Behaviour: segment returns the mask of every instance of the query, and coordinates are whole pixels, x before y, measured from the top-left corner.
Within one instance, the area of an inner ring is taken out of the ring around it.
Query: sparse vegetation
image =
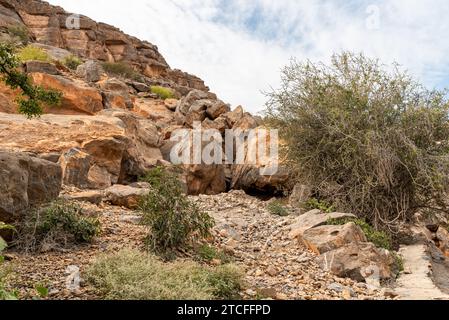
[[[81,59],[74,55],[70,55],[66,57],[65,57],[63,61],[62,60],[63,65],[72,70],[76,70],[83,62]]]
[[[7,30],[8,34],[18,39],[21,44],[27,45],[30,40],[30,36],[27,28],[23,25],[17,24],[19,25],[10,25]]]
[[[100,230],[100,223],[97,218],[85,215],[81,207],[77,204],[61,200],[59,200],[41,208],[35,210],[19,229],[19,238],[17,242],[17,246],[27,251],[35,251],[48,250],[54,248],[64,248],[70,245],[88,243],[92,242],[93,238],[99,234]]]
[[[349,218],[342,219],[329,219],[328,222],[329,225],[344,225],[350,222],[354,223],[361,228],[365,235],[368,241],[374,243],[378,247],[383,248],[388,250],[392,250],[392,240],[390,236],[385,232],[377,230],[370,225],[363,219]]]
[[[16,300],[17,298],[17,294],[13,292],[11,292],[5,288],[5,280],[9,273],[10,273],[10,269],[4,266],[4,262],[3,251],[7,248],[7,244],[5,240],[0,236],[0,300]],[[14,230],[13,226],[8,225],[3,222],[0,222],[0,231],[5,230]]]
[[[30,118],[41,115],[43,111],[41,104],[56,105],[60,103],[62,95],[59,91],[45,89],[40,86],[33,85],[27,75],[18,70],[19,65],[19,61],[16,55],[15,49],[11,45],[5,44],[0,44],[0,80],[13,89],[21,89],[21,93],[16,100],[19,106],[19,113],[23,114]]]
[[[196,252],[200,261],[207,262],[211,262],[214,260],[219,260],[221,263],[226,264],[231,262],[231,257],[221,250],[218,249],[212,246],[207,244],[203,244],[196,249]]]
[[[46,51],[38,47],[32,45],[28,45],[18,50],[17,56],[20,61],[22,62],[31,61],[35,61],[50,62],[51,60],[50,56],[46,53]]]
[[[200,265],[194,262],[180,261],[165,264],[153,255],[130,250],[124,250],[117,253],[100,257],[87,269],[87,278],[105,299],[120,300],[196,300],[219,299],[231,299],[238,298],[238,294],[242,286],[242,274],[236,266],[226,265],[213,268]]]
[[[152,86],[151,89],[151,93],[158,95],[159,98],[165,100],[174,98],[174,94],[172,90],[171,89],[159,86]]]
[[[449,141],[448,102],[444,91],[428,91],[395,66],[387,69],[376,60],[372,60],[362,55],[344,53],[333,57],[331,65],[292,61],[283,71],[281,89],[270,93],[267,114],[270,124],[280,129],[280,135],[285,144],[285,153],[289,165],[298,175],[302,183],[313,186],[318,199],[331,203],[340,211],[357,213],[359,217],[365,219],[377,229],[382,229],[394,234],[400,224],[411,218],[418,209],[428,207],[447,212],[445,202],[448,184],[449,162]]]
[[[141,199],[140,208],[143,214],[142,223],[149,227],[148,245],[154,250],[160,252],[165,252],[185,246],[202,238],[207,238],[210,234],[210,230],[213,225],[213,220],[207,213],[201,212],[195,204],[191,202],[183,192],[182,185],[178,178],[177,174],[169,171],[162,167],[157,167],[148,173],[142,180],[151,184],[151,191]]]
[[[142,77],[133,67],[128,64],[124,62],[107,62],[103,63],[103,68],[106,73],[112,76],[120,77],[137,81],[141,81]]]
[[[325,213],[330,213],[335,212],[335,210],[334,206],[330,205],[330,204],[323,200],[319,200],[315,198],[312,198],[307,201],[305,205],[307,210],[312,210],[317,209]]]
[[[267,207],[268,211],[272,214],[280,216],[287,216],[289,215],[289,211],[288,210],[280,200],[276,200],[271,202],[270,202]]]

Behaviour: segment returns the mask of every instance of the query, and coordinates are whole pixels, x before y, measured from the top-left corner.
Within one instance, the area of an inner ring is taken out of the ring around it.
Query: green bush
[[[335,212],[335,208],[331,205],[325,201],[321,200],[317,200],[316,198],[312,198],[307,201],[305,205],[307,210],[311,210],[318,209],[323,212],[326,213],[330,213]]]
[[[8,34],[14,37],[18,38],[21,43],[27,45],[30,40],[30,36],[27,28],[23,25],[10,25],[7,30]]]
[[[332,204],[340,211],[356,213],[378,229],[395,231],[401,223],[411,219],[419,208],[430,207],[448,211],[445,205],[447,196],[449,165],[449,129],[448,114],[449,104],[444,91],[428,91],[396,67],[386,68],[377,61],[369,59],[362,55],[344,53],[333,57],[331,65],[293,62],[283,70],[281,88],[268,94],[267,118],[272,126],[279,128],[280,137],[285,143],[284,150],[288,165],[298,174],[301,183],[313,186],[317,198]]]
[[[48,55],[46,51],[38,47],[31,45],[26,46],[20,49],[19,50],[17,54],[18,58],[21,62],[31,61],[35,61],[50,62],[51,60],[50,56]]]
[[[72,70],[76,70],[83,62],[81,59],[76,56],[72,55],[70,55],[66,57],[62,60],[63,65]]]
[[[0,80],[13,89],[21,89],[21,93],[16,100],[19,106],[19,113],[26,115],[29,119],[35,116],[40,116],[43,112],[41,104],[44,103],[50,105],[59,105],[62,97],[62,93],[58,91],[43,88],[40,86],[33,85],[31,81],[25,73],[21,72],[18,68],[20,64],[14,47],[8,44],[0,43]]]
[[[66,247],[73,244],[91,243],[94,237],[98,235],[100,231],[100,223],[98,218],[84,215],[82,208],[77,204],[62,200],[58,200],[44,207],[35,210],[24,222],[19,229],[19,238],[17,242],[18,246],[27,251],[38,251],[48,247]]]
[[[226,299],[237,298],[242,286],[242,274],[238,268],[232,265],[226,265],[214,268],[203,266],[193,262],[181,261],[169,263],[164,263],[152,255],[130,250],[124,250],[117,253],[100,257],[87,269],[87,279],[105,299],[120,300],[193,300]]]
[[[162,167],[157,167],[149,172],[142,180],[149,183],[151,186],[150,192],[140,200],[140,210],[143,212],[142,223],[150,228],[148,240],[149,248],[163,253],[178,248],[183,247],[199,239],[208,237],[213,226],[213,220],[207,213],[201,212],[195,204],[189,200],[183,192],[182,185],[178,178],[177,174],[168,171]]]
[[[344,225],[350,222],[354,223],[361,228],[365,235],[368,241],[374,243],[378,247],[383,248],[388,250],[392,250],[392,240],[390,236],[385,232],[377,230],[370,225],[363,219],[349,218],[345,218],[341,219],[329,219],[328,224],[331,225]]]
[[[289,211],[288,211],[280,200],[276,200],[271,202],[270,202],[267,207],[268,211],[272,214],[280,216],[287,216],[289,215]]]
[[[138,81],[142,81],[142,75],[137,72],[133,67],[128,64],[124,62],[107,62],[103,63],[103,68],[106,73],[112,76],[115,76],[133,80]]]
[[[158,95],[159,98],[165,100],[174,98],[174,94],[172,90],[171,89],[159,86],[152,86],[151,89],[151,93]]]

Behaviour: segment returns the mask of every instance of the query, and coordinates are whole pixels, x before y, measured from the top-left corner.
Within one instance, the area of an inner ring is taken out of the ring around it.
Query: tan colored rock
[[[310,187],[309,186],[300,184],[296,184],[293,189],[289,197],[289,204],[293,207],[297,208],[301,208],[305,206],[306,202],[310,199],[312,195],[312,191]]]
[[[188,194],[194,195],[203,194],[207,194],[209,195],[222,193],[222,192],[226,191],[226,183],[224,171],[224,166],[220,165],[195,165],[185,166],[185,170],[184,177],[186,184],[188,188]]]
[[[136,188],[129,186],[119,185],[115,185],[105,190],[105,200],[109,202],[114,205],[119,206],[125,207],[131,209],[135,209],[138,207],[141,197],[148,193],[150,189],[144,189]]]
[[[102,202],[104,196],[103,191],[97,190],[86,190],[88,191],[84,191],[68,194],[70,195],[64,195],[63,198],[71,201],[82,202],[87,202],[98,205]]]
[[[57,75],[60,73],[59,72],[55,65],[51,63],[47,62],[39,61],[27,61],[25,64],[25,69],[27,73],[44,73],[52,75]]]
[[[13,90],[8,87],[1,81],[0,82],[0,112],[9,113],[17,113],[18,111],[18,106],[15,100],[18,94],[19,94],[19,90]]]
[[[51,162],[33,157],[23,153],[0,151],[0,221],[7,222],[11,222],[21,218],[25,214],[30,206],[35,206],[52,200],[58,197],[61,189],[62,175],[60,166]]]
[[[134,107],[133,111],[145,118],[153,120],[153,121],[165,124],[168,124],[174,121],[174,112],[170,111],[166,106],[164,102],[160,100],[146,99],[137,99],[134,104]]]
[[[103,108],[103,100],[101,94],[95,89],[90,87],[85,83],[81,81],[70,80],[61,76],[57,76],[40,73],[32,73],[30,75],[34,83],[42,86],[46,88],[50,88],[61,91],[63,94],[61,106],[46,108],[46,113],[63,114],[85,114],[92,115],[102,110]]]
[[[239,106],[232,111],[224,114],[223,116],[227,121],[230,128],[234,127],[234,126],[239,120],[243,118],[244,112],[242,106]]]
[[[171,111],[175,112],[179,101],[180,100],[174,99],[167,99],[163,101],[165,102],[164,103],[167,108]]]
[[[373,277],[379,277],[380,280],[391,279],[393,276],[393,268],[395,260],[392,254],[388,250],[377,248],[373,243],[352,243],[335,250],[324,253],[319,259],[319,263],[323,269],[331,272],[339,277],[352,279],[359,282],[364,282],[366,278]]]
[[[449,257],[449,231],[445,228],[441,226],[440,226],[436,234],[437,244],[439,248],[443,253],[446,257]]]
[[[256,119],[255,117],[248,113],[244,113],[242,117],[235,122],[233,128],[235,130],[239,129],[243,131],[254,129],[255,129],[261,125]]]
[[[230,112],[230,106],[222,101],[220,100],[216,100],[212,105],[208,107],[206,112],[208,117],[213,120],[217,119],[220,116],[225,113]]]
[[[59,163],[62,169],[63,179],[65,185],[74,186],[81,188],[89,188],[90,183],[88,178],[91,165],[92,157],[88,154],[84,152],[77,148],[73,148],[62,154],[59,160]]]
[[[305,246],[318,255],[334,250],[351,243],[368,242],[362,230],[352,222],[345,225],[331,226],[322,226],[306,230],[300,238]]]
[[[298,217],[295,222],[291,227],[291,231],[289,237],[292,239],[300,237],[301,238],[303,236],[304,232],[310,229],[325,225],[331,219],[356,218],[356,216],[352,214],[344,213],[324,213],[317,209],[314,209]]]
[[[180,100],[177,109],[177,111],[183,113],[181,114],[187,115],[191,108],[195,103],[196,102],[201,100],[212,101],[216,100],[217,98],[215,94],[198,90],[192,90],[188,95]],[[195,106],[194,109],[196,110],[192,110],[196,112],[199,111],[199,107],[203,108],[201,111],[205,111],[207,108],[207,104],[204,109],[204,105],[204,102],[203,104],[197,104],[196,108]]]
[[[95,61],[91,60],[88,61],[78,66],[76,70],[76,74],[83,79],[88,82],[96,82],[100,81],[104,72],[102,67],[101,64]]]

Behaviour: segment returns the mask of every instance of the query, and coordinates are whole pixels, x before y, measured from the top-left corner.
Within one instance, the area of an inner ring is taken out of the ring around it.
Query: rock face
[[[61,154],[60,162],[64,173],[64,183],[82,188],[106,188],[130,176],[138,176],[162,160],[162,156],[158,148],[159,135],[153,124],[144,119],[139,119],[133,115],[125,112],[116,112],[109,115],[99,115],[95,117],[81,116],[45,115],[38,119],[30,120],[18,115],[8,114],[0,114],[0,148],[30,152],[37,154]]]
[[[103,100],[101,95],[98,90],[95,89],[80,81],[71,80],[60,76],[56,76],[43,73],[32,73],[31,76],[35,84],[40,85],[46,88],[52,88],[61,91],[63,94],[61,106],[52,107],[51,109],[45,111],[57,114],[83,114],[92,115],[102,110],[103,108]]]
[[[33,157],[23,153],[0,151],[0,221],[10,222],[20,218],[30,206],[33,206],[50,201],[58,197],[61,189],[62,178],[61,168],[57,165],[51,162]]]
[[[0,27],[6,27],[10,25],[19,25],[24,26],[29,30],[32,37],[38,42],[45,45],[67,50],[86,59],[114,62],[123,61],[133,66],[148,77],[167,82],[178,90],[187,93],[192,89],[209,90],[201,79],[181,71],[171,69],[155,45],[125,34],[115,27],[102,23],[98,23],[85,16],[73,15],[64,11],[63,9],[38,0],[0,0]]]

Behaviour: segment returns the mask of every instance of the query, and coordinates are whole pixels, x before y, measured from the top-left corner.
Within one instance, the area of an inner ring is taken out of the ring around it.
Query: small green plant
[[[356,218],[344,218],[340,219],[329,219],[326,224],[333,225],[344,225],[350,222],[353,222],[362,229],[368,241],[374,243],[378,247],[390,250],[392,249],[392,240],[390,236],[385,232],[376,230],[375,228],[368,224],[365,220]]]
[[[103,63],[103,68],[106,73],[113,76],[121,77],[137,81],[142,81],[142,77],[133,67],[128,64],[124,62],[107,62]]]
[[[49,291],[48,287],[46,285],[40,284],[36,284],[35,287],[35,289],[39,297],[39,298],[44,299],[48,297]]]
[[[165,100],[174,98],[174,94],[172,90],[171,89],[159,86],[152,86],[151,89],[151,93],[155,94],[161,99]]]
[[[203,244],[196,249],[196,252],[200,261],[209,262],[213,261],[214,260],[220,260],[221,263],[226,264],[231,262],[231,257],[229,256],[221,250],[219,250],[216,248],[212,246],[207,244]]]
[[[289,215],[289,211],[288,211],[280,200],[276,200],[269,203],[267,208],[269,212],[275,215],[282,216],[287,216]]]
[[[27,28],[23,25],[10,25],[7,30],[8,34],[14,37],[18,38],[21,43],[22,44],[27,45],[30,40],[30,36]]]
[[[310,210],[317,209],[318,209],[325,213],[331,213],[335,211],[335,208],[331,205],[325,201],[316,199],[317,198],[312,198],[306,202],[306,209]]]
[[[20,49],[19,50],[17,54],[18,58],[21,62],[31,61],[35,61],[50,62],[51,60],[50,56],[46,53],[46,51],[38,47],[31,45],[26,46]]]
[[[16,100],[19,106],[19,113],[23,114],[30,118],[41,115],[43,111],[41,104],[44,103],[50,105],[59,105],[62,97],[62,93],[54,90],[45,89],[40,86],[33,85],[31,81],[26,74],[18,70],[19,64],[20,64],[14,47],[8,44],[0,43],[0,80],[13,89],[21,89],[21,93]]]
[[[83,62],[81,59],[74,55],[70,55],[66,57],[62,60],[63,65],[72,70],[76,70]]]
[[[229,265],[214,267],[202,266],[198,263],[187,261],[180,261],[164,263],[153,255],[132,250],[123,250],[117,253],[101,256],[87,269],[87,281],[92,284],[105,299],[120,300],[200,300],[237,298],[242,286],[242,273],[235,265]]]
[[[3,251],[7,248],[7,244],[5,240],[0,236],[0,300],[17,300],[17,293],[13,292],[10,291],[5,288],[5,278],[9,275],[10,271],[10,269],[4,266],[4,262]],[[4,223],[5,222],[0,222],[0,231],[5,230],[14,230],[14,227],[11,226]]]
[[[398,275],[402,272],[404,271],[404,261],[402,256],[395,252],[393,252],[393,255],[395,259],[396,273]]]
[[[84,215],[81,207],[75,203],[59,200],[41,208],[35,210],[19,229],[19,235],[18,246],[28,251],[38,251],[48,247],[65,247],[71,244],[79,244],[92,242],[93,238],[99,234],[100,230],[100,223],[98,218]]]
[[[149,172],[142,180],[149,183],[151,187],[150,191],[147,195],[143,196],[140,202],[140,210],[143,214],[142,223],[149,227],[148,244],[154,251],[162,253],[185,246],[201,239],[207,238],[210,234],[210,230],[214,225],[213,220],[208,214],[199,210],[195,203],[191,202],[183,192],[182,186],[177,174],[169,171],[162,167],[157,167]]]

